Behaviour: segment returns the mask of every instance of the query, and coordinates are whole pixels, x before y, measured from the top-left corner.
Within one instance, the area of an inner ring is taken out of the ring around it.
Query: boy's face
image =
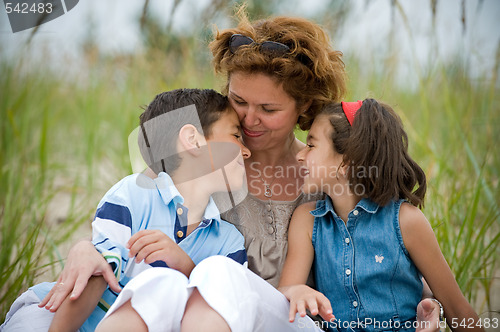
[[[211,126],[211,135],[206,139],[211,149],[212,158],[216,169],[223,168],[226,172],[228,184],[231,190],[237,190],[241,189],[246,179],[244,160],[250,157],[250,151],[244,146],[242,142],[240,122],[236,113],[231,107],[225,112],[224,112],[216,122]],[[227,187],[220,190],[227,190]]]

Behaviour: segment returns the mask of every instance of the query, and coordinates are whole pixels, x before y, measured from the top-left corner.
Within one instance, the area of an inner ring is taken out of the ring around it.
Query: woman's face
[[[270,76],[260,73],[252,74],[241,72],[235,72],[230,75],[229,82],[228,96],[231,105],[237,113],[241,124],[245,145],[252,151],[265,150],[279,145],[283,145],[293,132],[295,126],[299,115],[296,106],[295,100],[283,90],[282,86],[277,84]]]

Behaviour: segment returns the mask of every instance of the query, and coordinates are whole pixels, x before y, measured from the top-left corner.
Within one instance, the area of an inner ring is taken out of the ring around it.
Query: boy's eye
[[[313,148],[315,146],[309,143],[305,145],[309,148]]]

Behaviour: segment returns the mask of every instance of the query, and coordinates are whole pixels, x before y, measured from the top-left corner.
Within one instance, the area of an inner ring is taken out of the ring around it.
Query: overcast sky
[[[439,0],[436,19],[436,30],[432,26],[432,17],[430,7],[430,0],[399,0],[407,19],[403,19],[399,12],[396,12],[394,23],[398,28],[395,34],[395,43],[398,47],[399,57],[410,64],[418,63],[423,67],[430,61],[440,60],[445,61],[458,52],[464,56],[476,73],[491,72],[495,62],[495,53],[500,42],[500,0],[466,0],[466,29],[464,34],[461,18],[461,0]],[[103,52],[130,52],[140,47],[138,20],[144,2],[137,0],[81,0],[76,7],[62,16],[41,26],[31,46],[31,56],[37,58],[43,49],[58,53],[51,58],[56,59],[62,54],[68,54],[77,57],[80,44],[84,37],[89,35],[89,27],[94,26],[92,34]],[[391,29],[391,0],[353,0],[347,23],[341,33],[335,36],[334,45],[346,54],[356,54],[366,61],[373,61],[374,57],[387,55],[388,41]],[[0,8],[0,56],[9,58],[19,53],[31,33],[31,29],[12,34],[5,9]],[[199,24],[194,18],[193,12],[207,7],[208,0],[183,0],[174,17],[174,25],[178,31],[186,31],[194,24]],[[288,14],[313,17],[322,6],[323,0],[296,1],[297,5],[294,9],[280,8],[278,14]],[[163,24],[167,25],[173,0],[150,0],[151,10],[159,17],[165,17]],[[227,21],[220,21],[216,24],[222,28],[231,23]]]

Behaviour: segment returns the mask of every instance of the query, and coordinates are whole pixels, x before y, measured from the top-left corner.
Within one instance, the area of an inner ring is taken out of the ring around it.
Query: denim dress
[[[422,295],[422,283],[420,273],[410,258],[407,250],[404,245],[399,225],[399,209],[404,200],[392,201],[385,206],[381,206],[366,198],[361,200],[349,214],[347,224],[334,212],[331,198],[327,196],[325,200],[318,201],[315,210],[310,213],[315,217],[312,238],[315,254],[313,269],[317,290],[321,292],[330,300],[336,320],[329,324],[328,331],[413,331],[416,318],[416,309]]]

